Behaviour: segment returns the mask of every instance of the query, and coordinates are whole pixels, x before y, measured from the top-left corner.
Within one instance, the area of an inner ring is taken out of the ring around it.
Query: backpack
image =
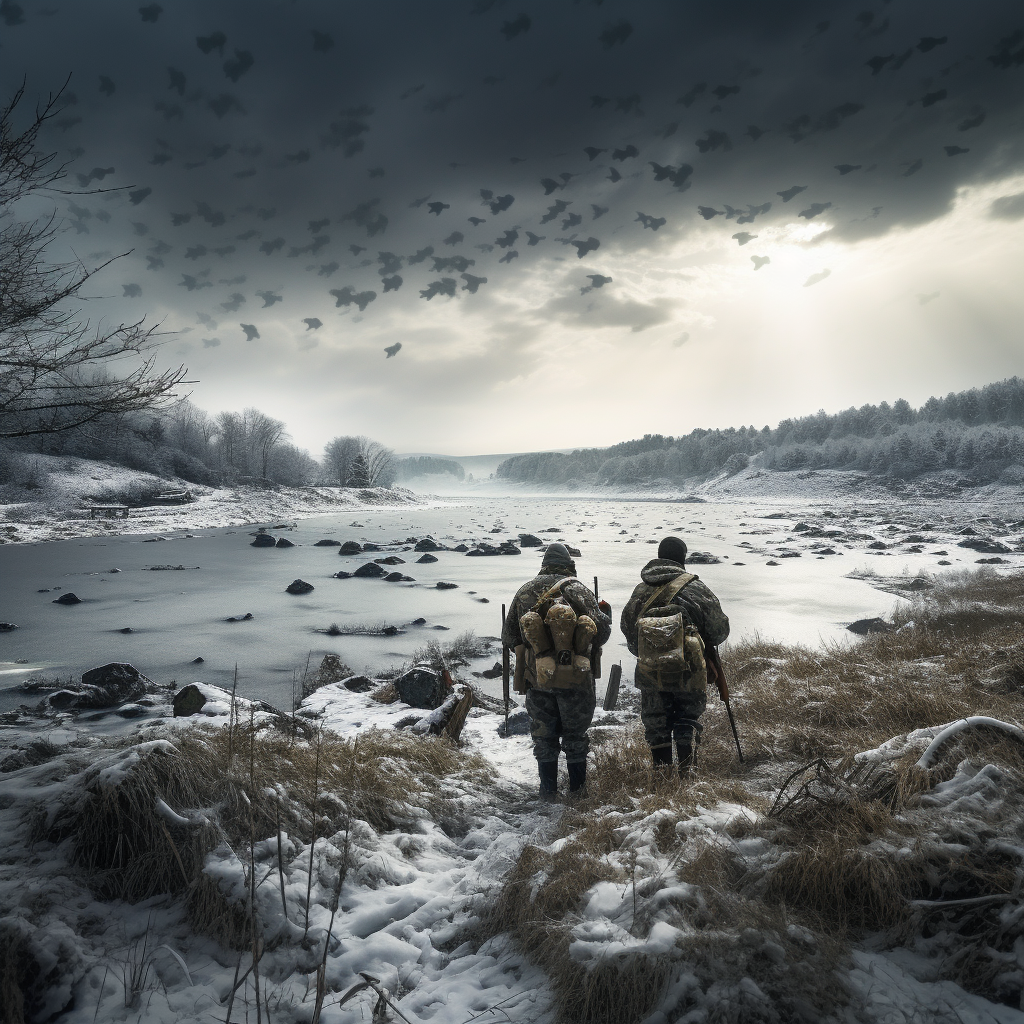
[[[638,616],[638,670],[635,683],[638,687],[678,691],[704,691],[707,684],[707,667],[704,654],[704,645],[698,630],[687,620],[679,606],[672,603],[676,595],[697,576],[684,573],[656,591],[643,605]],[[656,610],[657,614],[647,615],[649,610]]]
[[[559,593],[562,586],[572,578],[567,577],[560,580],[540,597],[532,608],[520,617],[521,634],[534,653],[536,687],[543,689],[582,689],[593,686],[589,653],[592,641],[597,632],[597,625],[589,615],[578,615],[571,606]]]

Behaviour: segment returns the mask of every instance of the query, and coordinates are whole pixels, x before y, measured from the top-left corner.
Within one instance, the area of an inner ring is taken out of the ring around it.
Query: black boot
[[[678,768],[681,778],[686,779],[690,777],[696,762],[696,747],[688,736],[686,740],[679,739],[676,743],[678,762]]]
[[[558,761],[538,761],[538,767],[540,782],[539,796],[543,802],[554,802],[557,798],[557,781]]]
[[[670,743],[651,748],[652,759],[655,767],[667,766],[671,766],[672,762],[672,748]]]
[[[569,784],[569,795],[579,799],[585,798],[587,794],[586,787],[586,761],[574,762],[567,764]]]

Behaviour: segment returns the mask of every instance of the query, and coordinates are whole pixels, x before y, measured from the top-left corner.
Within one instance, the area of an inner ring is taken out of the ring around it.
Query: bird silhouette
[[[495,244],[502,248],[508,248],[515,244],[518,238],[518,231],[515,227],[507,230],[500,238],[496,239]]]
[[[511,263],[513,259],[518,258],[519,254],[517,250],[509,250],[506,254],[499,259],[498,263]]]
[[[853,165],[844,163],[844,164],[835,165],[835,169],[838,170],[841,175],[845,175],[856,170],[862,169],[862,165]]]
[[[221,31],[215,31],[206,37],[196,36],[196,42],[198,47],[204,54],[208,54],[215,49],[222,55],[227,39],[226,35]]]
[[[234,52],[234,57],[229,59],[224,63],[223,68],[225,74],[232,82],[236,83],[255,63],[254,57],[251,52],[237,49]]]
[[[420,296],[429,301],[436,295],[442,295],[454,297],[456,292],[456,283],[455,279],[446,277],[429,283],[427,288],[420,291]]]
[[[459,231],[453,231],[449,236],[445,238],[443,244],[450,245],[455,245],[464,241],[464,234]]]
[[[803,287],[809,287],[816,284],[830,276],[831,272],[827,267],[821,271],[811,275],[808,278],[804,283]]]
[[[481,224],[486,222],[486,219],[473,216],[468,218],[469,222],[475,227]]]
[[[541,224],[547,223],[554,220],[571,205],[571,201],[565,201],[559,200],[547,208],[547,212],[540,220]]]
[[[472,294],[476,293],[481,284],[487,283],[487,277],[480,277],[467,273],[462,273],[461,276],[465,283],[462,290],[468,291]]]
[[[450,204],[437,201],[428,204],[428,210],[429,212],[438,216],[445,210],[450,208]]]
[[[322,321],[318,318],[312,317],[302,319],[302,322],[307,325],[307,331],[316,330],[322,327]]]
[[[336,307],[345,307],[355,304],[361,312],[365,311],[368,304],[376,299],[377,293],[371,290],[355,293],[353,288],[349,286],[339,289],[331,289],[329,293],[336,298]]]
[[[385,347],[384,350],[386,354],[386,358],[389,359],[395,356],[402,349],[402,342],[397,342],[392,345]]]
[[[107,76],[101,75],[99,78],[99,91],[107,96],[113,95],[116,89],[114,82]]]
[[[613,278],[599,274],[587,275],[592,284],[580,288],[581,294],[585,294],[595,289],[601,288],[606,284],[612,283]]]
[[[122,285],[123,291],[123,297],[128,298],[134,298],[142,295],[142,287],[136,283],[128,283]]]
[[[965,154],[969,152],[969,148],[965,148],[954,145],[948,145],[943,148],[949,157]]]
[[[600,245],[600,241],[591,236],[586,241],[574,240],[569,243],[577,249],[578,258],[581,259],[590,252],[597,250]]]
[[[269,290],[257,291],[256,294],[265,301],[263,307],[264,308],[271,306],[278,302],[283,301],[283,297]]]
[[[596,204],[591,204],[592,212],[592,219],[598,219],[606,213],[609,212],[609,207],[602,207]]]
[[[231,295],[228,300],[219,304],[226,312],[234,312],[238,310],[242,304],[246,303],[246,299],[243,294],[236,292]]]
[[[770,257],[760,256],[750,256],[751,260],[754,264],[754,270],[756,271],[760,269],[771,262]]]
[[[661,165],[651,160],[650,165],[654,172],[655,181],[669,180],[677,188],[682,191],[688,188],[690,184],[688,178],[693,174],[693,167],[687,164],[682,164],[678,167],[673,167],[669,165]]]
[[[592,161],[601,154],[607,151],[606,149],[589,146],[583,150],[587,155],[589,160]]]
[[[541,241],[546,239],[546,236],[540,236],[526,230],[526,238],[527,236],[529,246],[535,246]]]
[[[919,171],[923,165],[923,159],[920,158],[910,164],[901,176],[907,177],[911,176]]]
[[[143,23],[156,23],[163,9],[158,3],[151,3],[138,9]]]
[[[572,213],[562,221],[562,230],[568,230],[582,222],[582,216],[576,213]]]
[[[399,290],[403,283],[403,278],[396,274],[394,275],[382,278],[383,291],[385,294],[391,291],[395,291]]]
[[[639,154],[639,150],[635,146],[630,144],[622,148],[614,150],[612,154],[613,159],[620,162],[630,158],[636,158]]]
[[[543,178],[540,182],[544,189],[545,196],[551,195],[554,191],[565,188],[565,182],[559,182],[551,178]]]
[[[666,223],[666,218],[656,218],[638,211],[636,221],[642,223],[644,229],[648,228],[655,232]]]
[[[812,203],[807,209],[800,212],[798,216],[810,220],[832,207],[832,202],[825,203]]]
[[[255,325],[250,324],[240,323],[240,326],[244,332],[248,342],[260,338],[260,334]]]
[[[806,190],[809,186],[800,186],[794,185],[787,189],[776,193],[778,195],[782,198],[784,202],[788,202],[797,195]]]
[[[759,236],[753,235],[748,232],[745,231],[736,233],[731,237],[736,240],[741,247]]]
[[[765,130],[760,129],[757,125],[749,124],[746,129],[745,134],[749,136],[753,142],[756,142],[765,134]]]
[[[318,271],[318,276],[329,277],[339,269],[340,266],[335,260],[328,263],[321,265]]]
[[[428,246],[418,251],[414,255],[407,258],[407,262],[411,265],[417,264],[423,262],[428,258],[433,255],[434,251],[433,246]]]
[[[354,256],[358,256],[360,252],[366,251],[366,247],[361,246],[357,244],[353,244],[348,247]]]
[[[622,175],[617,169],[613,167],[609,167],[609,172],[607,180],[611,181],[612,183],[616,183],[622,179]]]
[[[712,220],[715,216],[724,215],[723,211],[719,211],[711,207],[701,205],[697,208],[700,215],[706,220]]]

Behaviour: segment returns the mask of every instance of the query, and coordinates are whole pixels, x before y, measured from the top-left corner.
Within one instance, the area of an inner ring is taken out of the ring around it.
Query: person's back
[[[678,538],[668,537],[659,544],[658,557],[644,566],[639,583],[622,611],[620,626],[630,652],[638,657],[635,684],[641,691],[641,716],[655,765],[671,765],[673,739],[677,749],[681,773],[692,767],[702,728],[699,720],[706,707],[707,669],[703,652],[724,642],[729,633],[729,621],[713,592],[695,575],[685,571],[686,544]]]
[[[503,644],[517,651],[517,679],[521,674],[526,688],[526,708],[531,718],[531,730],[543,797],[553,798],[557,791],[557,765],[560,749],[566,756],[571,792],[579,792],[585,783],[585,767],[589,744],[587,734],[596,703],[593,678],[588,664],[591,650],[606,643],[611,631],[610,608],[603,610],[588,587],[575,578],[575,566],[565,546],[556,542],[547,548],[539,574],[521,587],[512,600],[502,633]]]

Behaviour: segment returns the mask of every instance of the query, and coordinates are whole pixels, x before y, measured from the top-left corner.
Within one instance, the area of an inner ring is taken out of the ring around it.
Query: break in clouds
[[[597,331],[610,326],[631,335],[670,322],[683,300],[641,295],[618,270],[707,232],[755,280],[788,270],[767,243],[785,225],[807,248],[883,237],[895,229],[925,225],[949,212],[960,189],[1006,180],[1022,170],[1024,18],[1011,2],[759,3],[470,2],[439,4],[108,3],[81,5],[3,1],[0,61],[6,96],[26,81],[27,106],[67,83],[46,141],[68,160],[67,194],[56,197],[68,230],[61,242],[88,263],[131,250],[102,276],[94,308],[109,319],[162,318],[182,359],[229,356],[288,361],[321,346],[348,351],[355,376],[383,372],[412,357],[465,315],[488,318],[487,349],[457,353],[449,368],[471,380],[510,379],[540,361],[524,336],[544,322]],[[1007,194],[992,201],[988,216],[1010,227],[1024,215],[1023,195]],[[800,275],[797,287],[818,288],[835,272],[823,263]]]

